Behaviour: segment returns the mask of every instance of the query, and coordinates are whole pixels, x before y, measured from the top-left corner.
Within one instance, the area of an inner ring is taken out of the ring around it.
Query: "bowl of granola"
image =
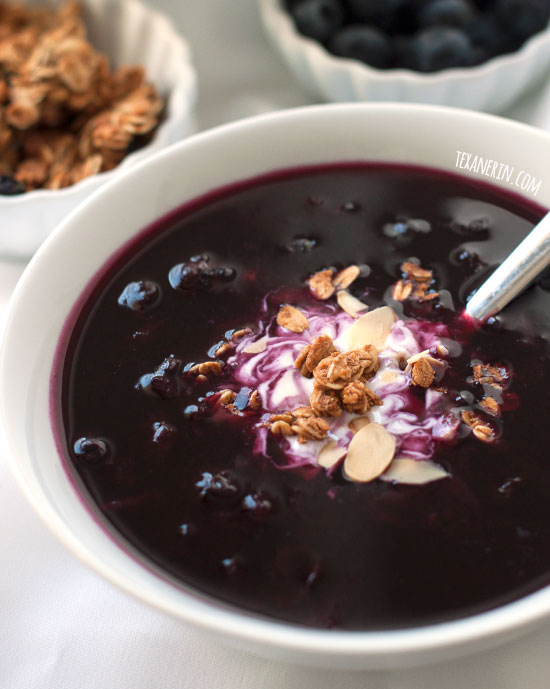
[[[55,226],[88,195],[138,161],[191,133],[196,81],[187,44],[167,17],[136,0],[84,2],[0,5],[0,211],[3,221],[0,231],[0,255],[24,259],[29,258]]]
[[[49,237],[31,261],[15,292],[0,354],[0,405],[14,472],[33,506],[70,551],[107,579],[157,609],[237,645],[268,656],[334,668],[385,668],[439,661],[500,643],[550,617],[549,430],[546,419],[550,369],[550,284],[546,275],[497,318],[477,327],[462,316],[467,298],[549,208],[548,134],[488,115],[428,106],[347,104],[305,108],[244,120],[190,138],[140,163],[89,198]]]

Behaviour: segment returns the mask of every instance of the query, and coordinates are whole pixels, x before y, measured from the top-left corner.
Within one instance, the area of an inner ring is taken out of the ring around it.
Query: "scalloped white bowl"
[[[154,83],[167,102],[165,117],[149,143],[126,157],[116,169],[89,177],[69,187],[58,190],[38,190],[12,197],[0,196],[0,256],[21,259],[29,258],[53,229],[80,203],[102,185],[124,173],[132,165],[164,147],[189,135],[194,129],[192,113],[196,95],[196,77],[187,43],[178,33],[169,18],[136,0],[83,0],[85,21],[92,44],[108,55],[113,65],[138,64],[145,66],[148,80]]]
[[[405,69],[380,70],[355,60],[334,56],[319,43],[302,35],[296,30],[292,18],[282,7],[282,0],[259,0],[260,13],[267,36],[295,76],[307,90],[330,101],[341,102],[368,101],[394,101],[452,106],[493,113],[502,113],[532,86],[543,79],[545,74],[550,79],[550,27],[528,40],[519,51],[494,58],[476,67],[450,69],[430,74],[424,74]]]
[[[218,188],[276,170],[333,162],[356,161],[381,161],[428,166],[457,173],[469,180],[483,179],[474,172],[456,169],[457,149],[504,162],[542,181],[536,197],[514,188],[527,199],[550,208],[550,136],[536,129],[491,116],[437,107],[390,104],[350,104],[309,107],[252,118],[206,132],[164,150],[119,175],[83,203],[49,237],[33,258],[14,292],[0,354],[0,409],[14,473],[30,502],[48,526],[75,556],[120,588],[161,611],[238,646],[266,656],[324,667],[355,669],[401,667],[440,661],[493,646],[550,618],[550,587],[491,611],[447,623],[394,631],[356,632],[311,629],[264,618],[214,600],[183,584],[178,588],[132,557],[97,521],[66,472],[56,445],[50,414],[50,385],[54,359],[65,323],[78,300],[107,261],[146,226],[182,204]],[[514,190],[504,181],[492,181],[504,190]]]

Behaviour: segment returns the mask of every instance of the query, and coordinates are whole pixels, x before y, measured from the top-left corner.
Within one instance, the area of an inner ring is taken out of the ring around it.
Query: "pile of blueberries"
[[[481,64],[498,55],[514,52],[530,37],[546,28],[550,21],[550,0],[283,0],[300,33],[321,43],[332,53],[338,56],[355,59],[379,69],[405,68],[421,72],[433,72],[455,67],[467,67]]]

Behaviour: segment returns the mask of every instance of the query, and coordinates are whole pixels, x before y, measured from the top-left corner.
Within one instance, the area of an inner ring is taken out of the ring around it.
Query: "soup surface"
[[[493,189],[434,171],[386,165],[340,165],[283,172],[225,189],[190,204],[145,231],[100,275],[69,328],[51,395],[67,466],[87,502],[122,545],[166,577],[225,602],[270,617],[321,628],[390,629],[444,621],[491,609],[550,583],[550,345],[550,278],[544,277],[498,317],[477,328],[463,317],[465,300],[533,226],[543,213]],[[376,336],[365,317],[374,313]]]

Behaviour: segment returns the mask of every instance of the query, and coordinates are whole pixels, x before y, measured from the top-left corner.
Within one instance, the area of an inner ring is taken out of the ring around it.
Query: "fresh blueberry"
[[[421,28],[428,28],[434,26],[444,26],[460,28],[464,28],[470,25],[476,17],[476,11],[469,0],[435,0],[423,8],[419,13],[418,23]]]
[[[472,45],[470,40],[464,32],[458,29],[442,27],[433,27],[423,31],[414,38],[412,49],[415,68],[422,72],[434,72],[448,68],[469,66],[472,61]]]
[[[341,6],[339,0],[303,0],[295,4],[291,9],[291,14],[298,30],[301,34],[323,43],[343,24],[344,18],[344,14]]]
[[[0,175],[0,195],[18,195],[24,193],[25,189],[24,185],[19,182],[11,176],[7,175]]]
[[[494,9],[495,17],[503,29],[511,34],[519,40],[523,41],[546,28],[550,20],[550,0],[496,0]]]
[[[346,5],[352,22],[374,25],[383,31],[388,32],[393,31],[399,22],[401,12],[409,5],[409,0],[345,0]]]
[[[128,283],[118,298],[118,303],[122,306],[126,307],[134,311],[143,312],[150,310],[158,304],[161,296],[161,291],[159,285],[152,281],[145,280]]]
[[[359,60],[374,67],[382,69],[390,66],[392,57],[391,46],[388,37],[376,28],[357,25],[350,25],[337,32],[328,45],[329,50],[336,55]]]
[[[498,24],[493,15],[486,14],[481,16],[469,26],[467,31],[474,48],[474,61],[477,65],[493,57],[508,51],[507,40],[507,35]]]
[[[108,447],[106,442],[99,438],[94,438],[82,437],[75,441],[73,448],[74,454],[91,464],[97,464],[104,460],[108,454]]]
[[[413,37],[408,35],[397,35],[392,38],[393,66],[397,68],[403,68],[414,69],[413,50],[412,51]]]

